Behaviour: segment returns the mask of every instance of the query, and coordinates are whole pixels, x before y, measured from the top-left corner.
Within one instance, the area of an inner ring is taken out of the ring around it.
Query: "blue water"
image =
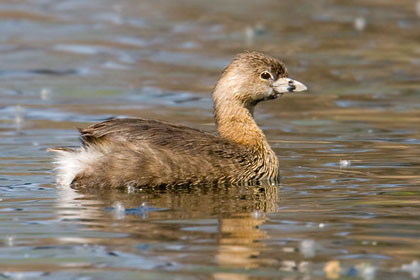
[[[294,3],[273,1],[179,1],[175,2],[143,1],[76,1],[27,0],[0,3],[0,279],[343,279],[416,279],[420,273],[420,221],[419,217],[420,177],[420,82],[418,76],[418,35],[420,16],[417,1],[372,2],[312,1],[302,0]],[[78,144],[77,128],[114,116],[154,118],[187,125],[213,132],[211,92],[223,68],[235,54],[246,49],[258,50],[281,58],[287,64],[290,76],[305,83],[309,89],[308,93],[286,95],[278,100],[259,105],[254,115],[280,159],[282,180],[278,186],[229,187],[192,187],[151,190],[109,191],[76,191],[56,186],[52,155],[45,150],[55,146],[73,146]]]

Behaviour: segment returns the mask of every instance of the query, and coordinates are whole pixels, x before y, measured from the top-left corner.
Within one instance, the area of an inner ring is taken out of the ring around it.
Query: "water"
[[[419,38],[420,22],[418,1],[282,1],[140,1],[78,1],[25,0],[1,2],[0,10],[0,279],[380,279],[417,279],[420,274],[420,214],[420,117]],[[134,116],[166,120],[214,132],[210,93],[222,69],[234,55],[245,49],[255,49],[283,58],[292,77],[305,83],[310,90],[301,94],[289,94],[278,100],[259,105],[255,115],[280,159],[282,180],[279,186],[199,188],[115,191],[83,193],[55,186],[51,154],[45,152],[48,147],[78,144],[76,128],[113,116]]]

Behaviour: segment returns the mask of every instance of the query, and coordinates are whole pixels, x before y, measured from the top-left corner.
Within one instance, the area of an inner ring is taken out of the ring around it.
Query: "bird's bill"
[[[294,92],[298,92],[307,90],[307,87],[303,84],[302,83],[292,79],[288,78],[279,78],[273,83],[273,87],[276,92],[281,93]]]

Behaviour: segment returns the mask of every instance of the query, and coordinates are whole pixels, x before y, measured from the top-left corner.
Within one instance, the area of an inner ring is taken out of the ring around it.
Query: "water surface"
[[[351,279],[414,279],[420,277],[420,172],[420,44],[420,4],[415,1],[308,1],[189,1],[81,1],[23,0],[1,2],[0,10],[0,279]],[[255,116],[280,159],[282,180],[278,186],[183,188],[153,190],[143,189],[128,193],[113,191],[84,193],[57,187],[54,182],[52,155],[46,152],[48,147],[78,144],[76,128],[114,116],[129,116],[159,119],[179,123],[214,132],[210,93],[222,69],[235,54],[246,49],[258,50],[281,58],[288,66],[290,76],[308,85],[308,93],[286,95],[281,99],[258,105]]]

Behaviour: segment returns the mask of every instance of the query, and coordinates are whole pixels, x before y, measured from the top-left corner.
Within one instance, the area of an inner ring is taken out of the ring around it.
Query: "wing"
[[[224,158],[240,157],[246,151],[236,144],[212,134],[196,129],[180,125],[171,124],[166,122],[136,118],[125,118],[123,119],[112,119],[94,124],[85,129],[80,130],[82,143],[86,146],[98,144],[106,142],[119,142],[132,145],[151,145],[158,149],[167,149],[176,153],[199,154],[204,153],[208,155],[217,156]]]

